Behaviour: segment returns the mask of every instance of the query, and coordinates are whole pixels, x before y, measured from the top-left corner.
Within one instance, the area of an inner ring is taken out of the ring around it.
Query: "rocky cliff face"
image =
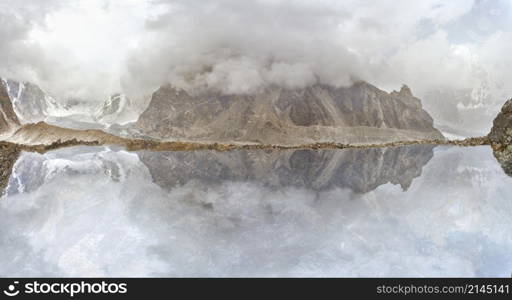
[[[497,144],[506,145],[512,145],[512,99],[509,99],[503,106],[500,112],[493,122],[493,126],[489,134],[489,138],[492,144],[499,145]]]
[[[512,99],[510,99],[503,106],[501,111],[495,119],[491,131],[488,136],[493,148],[495,156],[502,166],[504,170],[508,175],[512,176]]]
[[[325,141],[331,141],[351,143],[384,142],[415,139],[442,139],[440,132],[433,127],[433,120],[422,108],[420,100],[414,96],[406,85],[398,92],[387,93],[365,82],[359,82],[348,88],[335,88],[319,84],[302,89],[295,90],[273,87],[252,95],[224,95],[212,92],[194,94],[168,85],[162,87],[154,93],[148,108],[141,115],[135,126],[144,134],[157,138],[256,142],[274,144],[292,144]]]
[[[3,82],[0,85],[0,133],[8,132],[21,125],[14,110],[5,85]]]

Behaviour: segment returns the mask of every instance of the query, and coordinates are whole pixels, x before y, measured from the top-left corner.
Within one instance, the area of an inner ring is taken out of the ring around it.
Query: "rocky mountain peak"
[[[37,85],[30,82],[22,82],[10,79],[2,79],[2,83],[6,89],[14,110],[21,123],[32,123],[44,120],[54,111],[56,110],[58,105],[57,102]]]
[[[412,95],[408,87],[404,87],[401,92],[388,93],[362,80],[349,87],[335,87],[319,84],[303,88],[291,89],[276,87],[263,90],[255,94],[233,95],[226,95],[215,92],[205,92],[197,94],[177,89],[170,85],[165,85],[155,92],[147,109],[141,114],[135,126],[144,135],[160,139],[181,139],[252,142],[271,144],[290,144],[329,141],[352,143],[365,143],[425,138],[443,139],[442,135],[433,126],[433,120],[421,106],[420,100]]]
[[[506,102],[503,106],[501,110],[501,111],[503,114],[512,113],[512,98],[507,101]]]
[[[413,95],[411,90],[408,86],[404,84],[403,86],[402,84],[401,90],[400,88],[399,94],[403,96],[408,96],[412,97]]]

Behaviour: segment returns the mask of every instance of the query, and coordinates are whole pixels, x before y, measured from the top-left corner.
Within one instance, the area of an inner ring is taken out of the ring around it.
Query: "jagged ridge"
[[[387,93],[365,82],[359,82],[348,88],[335,88],[319,84],[302,89],[295,90],[273,87],[252,95],[225,95],[214,92],[202,92],[195,94],[166,85],[154,93],[149,106],[140,117],[135,126],[145,134],[160,139],[183,139],[256,142],[270,144],[294,144],[330,141],[345,143],[361,143],[384,142],[415,139],[443,139],[441,133],[433,127],[433,120],[422,108],[420,100],[413,96],[409,88],[404,86],[400,92]]]

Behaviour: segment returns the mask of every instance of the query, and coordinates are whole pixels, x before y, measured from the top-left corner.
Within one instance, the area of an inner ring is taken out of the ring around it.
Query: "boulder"
[[[499,149],[512,144],[512,98],[505,103],[500,112],[495,119],[493,123],[493,126],[489,135],[489,139],[495,150],[499,150]]]

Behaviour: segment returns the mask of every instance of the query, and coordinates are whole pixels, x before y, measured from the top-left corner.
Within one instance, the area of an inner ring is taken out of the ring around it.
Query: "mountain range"
[[[426,139],[443,139],[442,135],[433,125],[433,120],[423,108],[420,99],[414,97],[410,89],[404,85],[401,90],[388,93],[366,82],[357,82],[349,87],[335,87],[319,84],[299,89],[290,89],[274,86],[252,94],[224,94],[214,91],[188,91],[165,84],[154,92],[146,109],[141,113],[140,106],[122,94],[114,94],[96,109],[84,108],[86,101],[73,99],[63,103],[46,94],[37,85],[2,79],[0,90],[2,97],[0,132],[4,133],[4,139],[20,143],[50,143],[59,139],[65,141],[74,138],[89,141],[97,140],[101,143],[116,142],[115,134],[130,138],[136,137],[162,141],[230,142],[290,145],[324,142],[355,144],[382,143]]]
[[[134,127],[144,134],[157,139],[176,139],[249,142],[268,144],[299,144],[332,141],[350,144],[389,142],[404,140],[427,139],[443,139],[442,135],[433,125],[433,120],[422,107],[420,99],[413,96],[411,91],[406,85],[398,92],[387,93],[365,82],[357,82],[351,86],[337,88],[319,84],[300,89],[287,89],[279,87],[273,87],[254,94],[244,95],[227,95],[210,91],[193,93],[167,85],[163,86],[154,93],[148,107],[140,116]]]

